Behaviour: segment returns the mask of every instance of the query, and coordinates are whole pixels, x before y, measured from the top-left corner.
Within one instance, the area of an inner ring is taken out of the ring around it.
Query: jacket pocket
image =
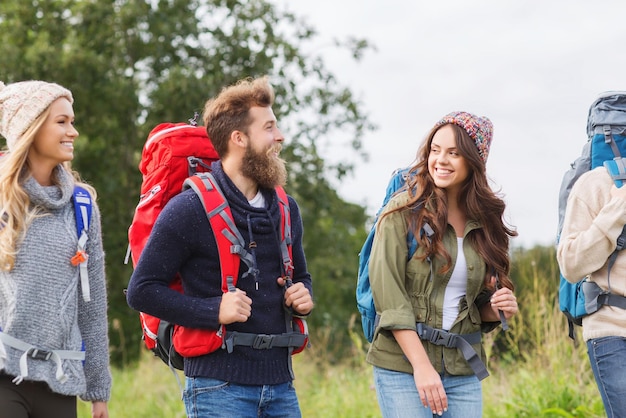
[[[470,320],[471,320],[472,324],[476,326],[480,326],[482,322],[480,315],[480,312],[478,308],[475,304],[472,304],[472,305],[468,307]]]
[[[428,317],[428,296],[424,294],[419,294],[415,293],[411,295],[411,302],[412,304],[416,322],[426,322]]]
[[[407,292],[410,296],[416,322],[426,322],[428,317],[429,296],[432,289],[432,282],[430,279],[430,269],[428,263],[413,259],[407,263],[406,280],[406,284]]]

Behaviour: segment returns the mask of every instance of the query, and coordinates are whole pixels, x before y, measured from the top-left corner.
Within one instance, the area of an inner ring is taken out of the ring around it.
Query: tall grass
[[[145,351],[137,365],[121,369],[117,368],[112,369],[113,381],[112,395],[108,406],[110,418],[185,418],[186,416],[181,397],[181,390],[174,375],[163,362]],[[80,401],[78,418],[90,418],[90,404]],[[179,377],[183,376],[179,373]]]
[[[605,416],[599,394],[595,384],[579,328],[576,343],[568,337],[567,323],[557,304],[558,272],[552,248],[538,248],[528,251],[520,251],[514,255],[514,267],[520,313],[510,321],[510,329],[506,333],[499,329],[485,336],[485,346],[489,361],[490,376],[483,381],[484,418],[528,418],[544,417],[593,418]],[[361,336],[360,325],[353,320],[345,326],[352,342],[348,356],[338,362],[327,331],[319,330],[312,336],[312,348],[294,357],[295,382],[304,418],[380,418],[380,414],[373,385],[371,367],[364,362],[367,346]],[[113,370],[114,384],[109,410],[112,418],[181,418],[185,416],[178,385],[174,376],[162,362],[146,353],[135,366]],[[89,405],[81,402],[79,406],[79,418],[89,418]]]
[[[605,417],[599,393],[596,386],[590,366],[580,328],[576,328],[576,340],[569,339],[567,321],[558,306],[558,294],[559,276],[553,248],[536,248],[530,251],[519,250],[513,257],[517,288],[516,292],[520,311],[511,321],[510,330],[505,333],[500,330],[486,337],[486,345],[492,375],[483,382],[484,417]]]

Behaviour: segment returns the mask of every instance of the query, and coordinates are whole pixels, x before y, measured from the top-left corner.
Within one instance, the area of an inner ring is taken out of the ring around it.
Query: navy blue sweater
[[[171,199],[160,214],[130,280],[127,293],[128,304],[134,309],[186,327],[217,329],[219,309],[222,295],[219,259],[216,242],[209,222],[198,196],[193,190],[187,190]],[[283,289],[277,283],[277,278],[282,276],[282,261],[279,244],[281,218],[277,196],[274,190],[262,189],[267,208],[254,208],[225,174],[219,161],[212,165],[213,173],[229,204],[237,227],[248,245],[251,240],[256,241],[256,257],[259,274],[257,278],[258,288],[253,277],[241,278],[242,273],[247,270],[245,263],[241,263],[237,287],[245,292],[252,300],[252,312],[248,322],[229,324],[226,330],[260,334],[278,334],[286,332]],[[185,359],[185,376],[208,377],[241,384],[259,385],[284,383],[291,380],[288,348],[276,348],[261,350],[236,345],[232,354],[222,349],[207,355]],[[293,198],[289,197],[293,243],[294,282],[301,282],[312,292],[312,286],[302,246],[302,222],[298,206]],[[177,272],[181,272],[184,294],[172,290],[168,286]]]

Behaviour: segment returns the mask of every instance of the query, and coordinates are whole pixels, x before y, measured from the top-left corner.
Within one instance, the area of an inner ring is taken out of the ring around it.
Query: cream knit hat
[[[0,81],[0,133],[6,140],[9,151],[14,147],[16,143],[28,128],[37,118],[43,112],[57,99],[61,97],[65,97],[73,104],[73,98],[71,92],[58,84],[41,81],[25,81],[13,83],[6,85]]]

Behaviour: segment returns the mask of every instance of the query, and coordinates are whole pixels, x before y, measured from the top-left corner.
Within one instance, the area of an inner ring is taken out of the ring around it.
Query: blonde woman
[[[70,163],[74,156],[74,143],[79,134],[74,126],[73,98],[70,91],[57,84],[40,81],[25,81],[5,85],[0,82],[0,133],[7,143],[0,159],[0,409],[4,415],[14,418],[77,417],[76,396],[92,403],[92,417],[108,418],[107,403],[111,388],[108,351],[106,291],[100,217],[93,188],[81,182],[78,174],[71,169]],[[83,218],[85,234],[79,239],[74,202],[75,185],[80,185],[91,197],[91,216]]]

